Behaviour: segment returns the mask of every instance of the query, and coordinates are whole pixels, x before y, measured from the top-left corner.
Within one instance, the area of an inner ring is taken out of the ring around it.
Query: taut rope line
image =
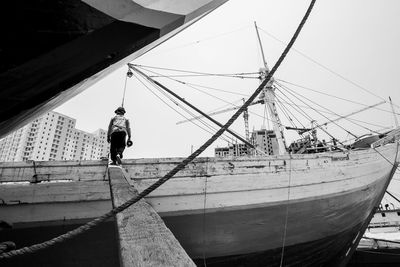
[[[280,267],[284,266],[283,265],[285,249],[287,233],[288,220],[289,214],[290,195],[291,183],[291,175],[292,161],[292,157],[290,153],[289,155],[289,169],[288,186],[287,201],[285,215],[285,220],[283,237],[282,246],[280,263]]]
[[[44,242],[30,246],[0,254],[0,259],[10,258],[18,255],[22,255],[26,253],[32,253],[72,238],[94,227],[109,218],[124,210],[144,197],[149,194],[168,180],[181,170],[189,163],[205,150],[209,146],[230,126],[259,94],[263,89],[281,64],[294,43],[308,18],[314,5],[317,0],[311,0],[310,4],[306,12],[289,43],[274,66],[268,74],[263,82],[259,86],[252,95],[243,105],[214,135],[192,154],[181,162],[173,169],[163,177],[136,196],[119,206],[99,217],[79,227],[64,234]]]

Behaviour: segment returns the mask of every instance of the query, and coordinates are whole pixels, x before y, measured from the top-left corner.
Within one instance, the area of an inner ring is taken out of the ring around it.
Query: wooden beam
[[[121,267],[140,266],[196,266],[181,246],[169,229],[165,225],[161,218],[145,200],[142,200],[116,215],[119,240],[120,258]],[[112,166],[108,170],[112,200],[114,207],[121,205],[129,199],[138,194],[137,190],[128,183],[121,168]]]

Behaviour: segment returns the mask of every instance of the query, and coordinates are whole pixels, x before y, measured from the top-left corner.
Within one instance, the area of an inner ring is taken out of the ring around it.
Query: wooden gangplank
[[[122,267],[139,266],[196,266],[193,262],[171,232],[166,226],[161,218],[149,204],[145,200],[141,200],[125,210],[116,215],[118,233],[120,257],[120,262]],[[123,170],[119,167],[110,166],[108,170],[113,207],[119,206],[131,198],[138,194],[137,190],[129,184],[124,174]]]

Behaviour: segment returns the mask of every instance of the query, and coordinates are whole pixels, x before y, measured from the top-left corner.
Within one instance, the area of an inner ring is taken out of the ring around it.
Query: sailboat
[[[245,257],[260,258],[263,266],[298,266],[345,265],[351,256],[378,206],[398,166],[400,128],[381,134],[359,138],[353,144],[345,146],[335,139],[330,146],[318,140],[315,130],[324,128],[316,126],[306,129],[295,129],[307,134],[305,138],[293,143],[288,146],[283,135],[282,126],[275,103],[274,81],[272,78],[264,87],[260,97],[267,106],[272,119],[274,135],[278,146],[277,153],[273,155],[257,153],[257,148],[247,155],[224,157],[197,158],[163,186],[145,198],[160,215],[184,248],[193,259],[198,259],[201,266],[203,259],[207,259],[207,265],[226,266]],[[124,167],[127,171],[132,183],[140,192],[168,173],[182,159],[174,158],[164,159],[142,159],[125,161]],[[129,67],[160,87],[167,89],[139,70],[132,63]],[[261,71],[261,80],[265,79],[269,71],[264,59],[264,67]]]
[[[320,148],[320,142],[311,134],[306,141],[301,141],[291,147],[286,145],[282,127],[275,105],[273,79],[263,87],[262,99],[267,105],[273,120],[273,129],[278,145],[278,153],[274,155],[262,155],[258,154],[235,157],[207,157],[195,159],[159,189],[149,195],[145,198],[159,214],[190,256],[201,265],[204,260],[208,266],[228,264],[246,257],[261,258],[263,266],[302,266],[345,265],[351,256],[381,200],[390,181],[397,168],[400,156],[398,152],[400,132],[399,128],[364,141],[364,146],[342,146],[335,144]],[[123,166],[134,186],[141,191],[174,168],[181,158],[166,158],[162,159],[126,159]],[[92,183],[103,189],[107,183],[102,175],[93,176],[84,181],[89,189]],[[45,184],[48,193],[53,188],[69,185],[53,184]],[[7,179],[6,173],[11,167],[3,164],[4,173],[3,178]],[[261,73],[264,78],[268,75],[268,69],[265,65]],[[53,168],[64,167],[63,163],[50,163]],[[49,203],[48,196],[37,194],[37,198],[45,199]],[[19,218],[17,212],[10,212],[12,219]],[[52,202],[60,202],[60,196],[56,195]],[[19,208],[9,205],[8,209],[13,211]],[[63,216],[70,212],[63,209]],[[54,215],[42,211],[47,216]],[[71,166],[66,166],[70,172]],[[95,198],[95,193],[89,196]],[[61,212],[54,208],[54,212]]]

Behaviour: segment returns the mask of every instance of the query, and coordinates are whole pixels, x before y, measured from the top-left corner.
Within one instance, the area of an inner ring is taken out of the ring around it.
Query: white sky
[[[187,29],[132,63],[157,67],[214,73],[256,72],[262,65],[261,56],[253,23],[257,21],[268,64],[271,68],[284,49],[284,45],[270,37],[268,33],[285,42],[289,41],[308,6],[310,1],[294,0],[231,0]],[[335,1],[319,0],[316,4],[309,19],[295,44],[294,48],[321,64],[385,99],[390,95],[394,103],[400,104],[398,81],[400,66],[400,0],[375,1],[369,0]],[[182,118],[152,94],[133,77],[128,81],[125,101],[126,115],[131,121],[134,145],[125,152],[126,158],[188,156],[192,148],[196,149],[211,136],[191,123],[176,125]],[[55,110],[77,119],[77,128],[89,132],[102,128],[106,129],[114,111],[121,103],[127,67],[123,67]],[[366,92],[324,69],[298,53],[291,51],[275,75],[275,79],[281,79],[326,93],[370,105],[378,103],[381,99]],[[249,95],[258,87],[258,81],[212,77],[180,78],[189,82]],[[184,87],[164,79],[158,80],[204,111],[208,111],[225,106],[225,102],[208,96],[188,87]],[[361,109],[363,106],[318,94],[298,87],[290,86],[292,90],[342,115]],[[371,110],[353,118],[384,126],[394,126],[393,114]],[[263,106],[250,108],[250,129],[260,129],[263,123]],[[228,102],[238,102],[243,96],[202,89]],[[358,135],[368,131],[342,120],[342,124]],[[243,118],[239,117],[233,126],[234,130],[244,136]],[[347,134],[330,124],[327,129],[338,137],[349,138]],[[225,146],[228,142],[221,140],[211,146],[202,156],[212,156],[215,146]],[[213,117],[224,124],[233,113]],[[321,123],[327,120],[309,113]],[[383,104],[380,108],[390,110],[389,104]],[[286,133],[290,141],[295,137],[292,133]],[[281,115],[283,123],[289,126],[287,120]],[[310,124],[300,117],[306,127]],[[369,128],[380,129],[375,126],[365,125]]]

